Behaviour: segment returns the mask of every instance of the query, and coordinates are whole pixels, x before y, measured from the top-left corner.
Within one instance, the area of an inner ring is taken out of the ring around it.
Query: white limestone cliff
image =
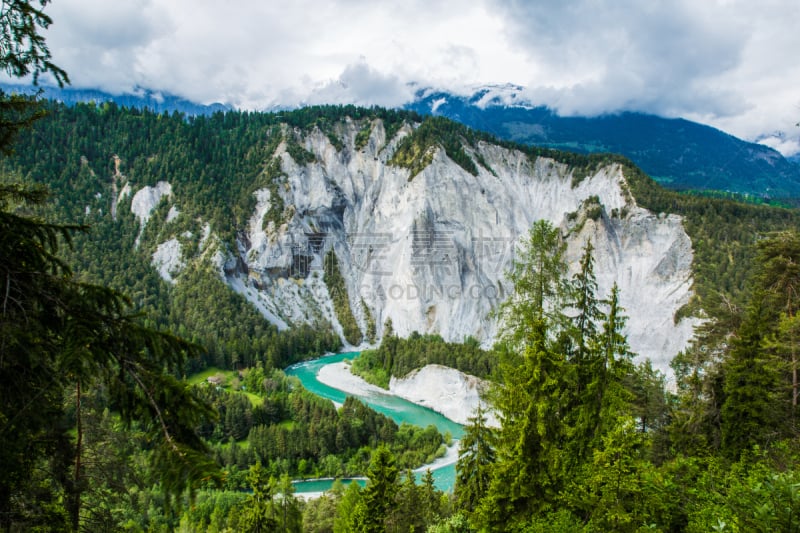
[[[691,297],[692,246],[679,217],[651,213],[637,206],[628,191],[621,167],[617,163],[601,167],[579,181],[568,166],[545,157],[532,160],[520,152],[485,143],[466,149],[489,168],[479,165],[477,177],[463,170],[439,148],[428,166],[410,180],[409,170],[388,164],[399,141],[414,130],[406,125],[387,143],[382,121],[376,119],[366,147],[357,151],[353,141],[363,125],[347,121],[336,131],[345,148],[337,151],[326,135],[316,129],[301,138],[304,148],[314,154],[316,161],[299,166],[281,145],[274,155],[280,157],[284,177],[277,188],[256,190],[256,206],[236,250],[216,249],[214,261],[232,288],[247,297],[271,321],[281,328],[321,319],[330,321],[341,332],[322,273],[323,257],[329,249],[335,249],[354,315],[364,330],[367,324],[362,299],[381,334],[384,322],[391,317],[396,334],[438,333],[451,342],[474,336],[488,347],[497,335],[497,324],[489,315],[511,289],[504,275],[511,268],[515,247],[536,220],[547,219],[567,234],[568,258],[574,269],[586,238],[593,240],[600,297],[607,294],[614,282],[621,288],[621,302],[629,317],[627,328],[631,349],[665,372],[672,357],[687,345],[697,319],[685,319],[675,324],[674,315]],[[162,181],[155,187],[136,192],[131,207],[143,225],[161,198],[172,190]],[[279,224],[263,222],[277,192],[286,208]],[[590,218],[584,214],[596,198],[602,208]]]
[[[148,221],[153,211],[159,204],[164,197],[168,197],[172,195],[172,186],[167,182],[163,181],[159,181],[154,187],[146,186],[137,191],[134,195],[131,201],[131,211],[138,219],[140,227],[135,243],[138,248],[144,228]]]
[[[479,404],[487,405],[481,399],[481,395],[489,384],[478,378],[464,373],[457,370],[440,365],[431,364],[416,370],[401,378],[391,377],[389,391],[396,396],[429,408],[460,424],[467,424],[470,417],[474,416]],[[487,423],[490,427],[499,427],[499,421],[494,413],[488,411],[486,415]]]

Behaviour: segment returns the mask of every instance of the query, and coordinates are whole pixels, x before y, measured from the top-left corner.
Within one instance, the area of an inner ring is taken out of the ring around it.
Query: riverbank
[[[474,416],[478,406],[486,403],[481,400],[481,394],[488,386],[488,382],[454,369],[440,365],[432,364],[413,371],[403,378],[391,377],[389,392],[414,403],[431,409],[462,425],[466,425],[470,417]],[[486,414],[487,424],[492,427],[499,427],[499,422],[494,414],[490,412]]]
[[[320,368],[316,378],[319,382],[349,394],[357,396],[369,396],[377,394],[389,394],[389,391],[368,383],[358,376],[351,373],[350,368],[350,363],[346,361],[328,364]]]
[[[410,402],[383,389],[369,384],[359,377],[352,374],[348,365],[342,363],[359,355],[356,353],[338,353],[293,365],[285,370],[287,375],[296,377],[307,390],[340,405],[349,396],[356,397],[376,411],[393,419],[397,424],[410,423],[423,428],[433,424],[441,434],[449,433],[453,438],[451,446],[444,450],[445,454],[430,463],[423,465],[416,470],[419,479],[429,467],[433,471],[434,483],[437,488],[444,491],[452,491],[455,483],[455,464],[457,460],[459,441],[463,434],[463,427],[432,409]],[[331,481],[312,481],[310,482],[297,482],[296,487],[298,493],[313,493],[308,497],[313,497],[330,488]]]
[[[324,384],[354,395],[367,396],[391,394],[421,406],[429,408],[455,422],[464,425],[476,410],[480,402],[480,393],[487,382],[457,370],[439,365],[429,365],[413,372],[404,378],[391,378],[389,391],[366,382],[362,378],[351,373],[349,362],[344,361],[323,366],[317,375],[317,379]],[[493,427],[499,427],[499,422],[493,413],[488,413],[487,424]]]

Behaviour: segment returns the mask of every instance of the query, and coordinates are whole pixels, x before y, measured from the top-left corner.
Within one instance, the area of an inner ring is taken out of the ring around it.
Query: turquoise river
[[[463,433],[462,426],[427,408],[412,403],[387,393],[386,394],[372,393],[364,395],[353,395],[323,384],[317,380],[317,375],[323,366],[358,357],[358,351],[331,355],[293,365],[286,369],[286,374],[297,377],[306,389],[322,397],[341,404],[347,396],[355,396],[375,410],[388,416],[399,424],[405,422],[423,427],[433,424],[442,433],[449,432],[454,439],[460,439]],[[442,466],[433,466],[432,470],[437,488],[447,491],[452,490],[455,479],[455,464],[451,462]],[[332,484],[332,480],[313,480],[294,483],[297,493],[326,491]]]

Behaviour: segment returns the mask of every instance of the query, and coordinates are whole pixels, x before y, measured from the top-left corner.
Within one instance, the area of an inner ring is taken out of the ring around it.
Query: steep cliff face
[[[319,318],[330,320],[341,334],[342,329],[331,301],[331,290],[346,290],[352,311],[363,332],[372,319],[380,336],[383,323],[390,318],[397,333],[436,332],[448,340],[460,341],[470,334],[490,345],[497,333],[497,324],[488,315],[510,290],[505,274],[511,267],[516,244],[537,219],[547,219],[567,233],[568,258],[574,266],[586,240],[591,239],[596,249],[597,278],[601,294],[606,295],[615,281],[620,287],[622,303],[629,314],[628,331],[631,348],[663,369],[691,337],[693,319],[674,323],[675,312],[691,297],[692,245],[678,217],[655,214],[638,207],[628,191],[621,166],[614,164],[599,168],[578,179],[565,164],[542,157],[532,160],[523,153],[482,142],[464,148],[479,163],[475,176],[451,160],[442,148],[429,152],[430,163],[414,177],[408,169],[389,164],[399,142],[414,130],[406,125],[389,140],[380,119],[373,121],[367,144],[357,149],[356,138],[366,125],[348,121],[337,126],[337,137],[344,146],[337,150],[327,135],[316,129],[302,137],[290,132],[315,161],[298,165],[284,142],[276,150],[283,173],[272,188],[255,191],[256,206],[246,229],[237,239],[237,250],[216,249],[215,261],[230,286],[253,302],[269,320],[282,328]],[[333,247],[346,287],[327,287],[323,281],[324,255]],[[167,279],[174,279],[184,262],[170,259],[167,246],[153,262]]]

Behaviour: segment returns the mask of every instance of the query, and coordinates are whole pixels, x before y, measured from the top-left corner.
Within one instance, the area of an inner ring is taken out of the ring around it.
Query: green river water
[[[442,433],[449,432],[454,439],[460,439],[463,433],[462,426],[433,411],[389,394],[384,394],[353,395],[377,411],[389,416],[398,424],[405,422],[423,427],[433,424]],[[346,359],[352,359],[358,356],[358,351],[331,355],[317,359],[296,364],[286,369],[286,374],[297,377],[306,389],[322,397],[342,404],[346,397],[352,395],[319,382],[316,377],[320,369],[326,365],[340,362]],[[432,470],[437,488],[448,491],[453,489],[455,478],[455,464],[451,463],[440,467],[433,466]],[[315,480],[309,481],[295,482],[296,492],[315,492],[327,490],[332,484],[332,480]]]

